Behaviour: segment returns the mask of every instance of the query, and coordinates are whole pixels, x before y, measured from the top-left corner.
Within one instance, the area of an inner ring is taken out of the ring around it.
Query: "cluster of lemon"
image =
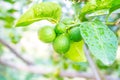
[[[61,54],[64,53],[65,53],[69,50],[71,42],[73,41],[77,42],[81,40],[82,40],[81,33],[80,35],[80,30],[78,26],[75,26],[71,28],[69,28],[69,25],[62,22],[61,22],[57,24],[56,25],[54,28],[50,26],[45,26],[40,29],[39,28],[38,35],[40,40],[46,43],[51,43],[52,42],[53,47],[56,52]]]

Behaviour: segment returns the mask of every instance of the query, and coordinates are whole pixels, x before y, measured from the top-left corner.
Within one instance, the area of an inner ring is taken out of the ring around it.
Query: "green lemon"
[[[40,30],[39,28],[38,35],[39,39],[44,42],[46,43],[50,43],[51,42],[55,39],[56,35],[55,31],[54,30],[51,26],[46,26],[42,27]]]
[[[62,34],[57,37],[56,38],[53,42],[53,47],[56,52],[61,54],[64,53],[65,53],[69,50],[70,46],[70,41],[67,35],[66,34]]]
[[[55,32],[58,34],[64,33],[66,30],[66,25],[62,23],[58,23],[55,27]]]
[[[75,27],[71,29],[70,29],[69,33],[70,39],[76,42],[80,41],[81,39],[82,41],[82,36],[81,36],[79,27]]]

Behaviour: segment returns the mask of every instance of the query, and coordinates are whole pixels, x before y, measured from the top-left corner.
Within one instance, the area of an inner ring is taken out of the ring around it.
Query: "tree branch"
[[[116,26],[120,25],[120,18],[116,20],[115,24]]]
[[[10,67],[14,69],[20,70],[33,73],[36,74],[46,75],[47,74],[52,73],[56,70],[53,68],[54,69],[47,68],[43,67],[45,68],[42,67],[33,65],[34,66],[30,65],[24,65],[16,63],[13,63],[9,62],[9,63],[4,60],[1,60],[0,58],[0,64]],[[71,71],[73,72],[69,71],[60,71],[60,74],[58,74],[62,77],[71,77],[69,78],[80,77],[80,78],[83,77],[81,78],[91,79],[95,79],[95,76],[90,73],[84,72],[75,72]],[[106,80],[120,80],[120,78],[115,78],[111,76],[105,76],[106,78]]]
[[[17,57],[26,63],[26,64],[31,65],[34,63],[32,62],[31,62],[20,55],[20,53],[15,50],[17,49],[15,49],[10,45],[2,39],[0,37],[0,43],[4,45],[6,47]]]
[[[111,26],[116,26],[120,25],[120,19],[118,19],[114,22],[106,22],[106,25]]]
[[[99,70],[92,59],[90,55],[90,52],[88,50],[86,45],[84,45],[84,51],[87,59],[92,70],[95,76],[96,80],[105,80],[103,76],[101,75]]]

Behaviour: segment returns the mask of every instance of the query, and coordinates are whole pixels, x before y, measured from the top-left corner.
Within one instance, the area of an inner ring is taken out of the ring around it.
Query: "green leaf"
[[[113,0],[111,6],[110,11],[109,9],[109,13],[111,13],[117,9],[119,9],[120,7],[120,0]]]
[[[41,20],[49,20],[49,21],[57,23],[60,19],[61,15],[61,8],[58,4],[51,2],[41,2],[43,3],[33,5],[30,9],[23,14],[18,21],[17,20],[16,26],[26,26],[34,22]]]
[[[90,1],[86,3],[84,7],[83,5],[83,9],[82,7],[79,17],[81,20],[85,19],[85,15],[91,13],[95,12],[99,10],[109,9],[111,6],[111,4],[112,0],[88,0]]]
[[[116,55],[117,46],[118,46],[117,38],[113,32],[104,24],[101,22],[97,20],[93,21],[95,22],[83,22],[80,27],[81,34],[85,42],[88,46],[92,54],[103,63],[106,65],[110,65],[111,64],[115,61]]]
[[[73,61],[78,62],[85,62],[86,60],[83,49],[83,46],[84,42],[82,41],[78,42],[73,42],[70,47],[69,51],[65,54],[66,57]]]

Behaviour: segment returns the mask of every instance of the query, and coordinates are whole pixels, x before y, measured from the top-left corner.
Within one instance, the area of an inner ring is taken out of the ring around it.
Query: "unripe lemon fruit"
[[[46,43],[50,43],[51,42],[55,39],[56,35],[55,31],[54,30],[51,26],[45,26],[41,28],[38,32],[38,36],[40,40]]]
[[[66,25],[62,23],[60,23],[56,25],[55,28],[55,32],[58,34],[64,33],[66,30]]]
[[[80,41],[81,39],[82,41],[82,36],[81,36],[79,27],[75,27],[71,29],[70,29],[69,33],[70,39],[76,42]]]
[[[62,34],[57,37],[56,38],[53,42],[53,47],[56,52],[61,54],[65,53],[69,50],[70,46],[70,41],[67,35],[63,34]]]

